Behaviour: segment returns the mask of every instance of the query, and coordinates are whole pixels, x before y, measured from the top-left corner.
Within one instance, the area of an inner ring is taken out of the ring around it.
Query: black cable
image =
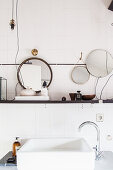
[[[17,83],[15,87],[15,96],[17,96],[17,87],[19,83]]]
[[[100,100],[102,100],[102,97],[103,91],[110,79],[113,75],[113,73],[108,79],[104,85],[101,91],[100,96]],[[109,74],[108,69],[108,56],[106,51],[106,68],[107,76]]]
[[[17,35],[17,50],[15,60],[16,70],[18,70],[17,64],[17,60],[20,48],[19,43],[19,32],[18,19],[18,0],[16,0],[16,20],[17,32],[16,31]],[[20,76],[23,86],[24,84],[24,82],[20,71]]]
[[[101,100],[102,98],[103,91],[106,86],[108,83],[110,79],[113,75],[113,73],[108,79],[104,85],[101,91],[100,98]]]
[[[97,93],[96,90],[97,92],[97,87],[99,79],[98,77],[97,80],[95,87],[95,94],[98,101],[100,99],[97,97]]]
[[[17,32],[16,30],[17,38],[17,50],[15,60],[16,70],[17,69],[17,65],[16,64],[17,64],[17,60],[19,52],[19,36],[18,23],[18,0],[16,0],[16,20]]]
[[[18,82],[15,87],[15,95],[16,97],[17,93],[17,87],[19,83],[20,82]],[[14,101],[15,99],[15,97],[13,99],[11,100],[9,101]]]
[[[108,56],[106,51],[106,68],[107,76],[109,74],[108,71]]]
[[[14,0],[12,0],[12,19],[14,19]]]

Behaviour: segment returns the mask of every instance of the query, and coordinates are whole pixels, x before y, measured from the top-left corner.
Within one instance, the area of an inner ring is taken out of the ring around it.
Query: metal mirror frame
[[[19,66],[17,70],[17,77],[18,81],[22,88],[23,87],[25,89],[26,89],[22,83],[21,82],[20,78],[19,73],[21,69],[21,68],[23,65],[24,64],[29,61],[32,60],[37,60],[41,61],[48,66],[49,70],[50,70],[50,74],[51,76],[50,81],[47,86],[48,87],[49,87],[51,83],[53,78],[53,74],[52,70],[50,66],[46,61],[41,58],[34,57],[30,57],[30,58],[25,59]]]
[[[84,63],[85,66],[80,66],[79,64],[77,65],[72,69],[71,76],[72,81],[77,84],[80,85],[84,84],[89,80],[90,76],[90,72],[88,70],[85,64]],[[86,82],[82,83],[78,83],[73,80],[72,74],[75,68],[77,68],[78,67],[84,67],[87,71],[89,74],[88,80]]]
[[[95,49],[93,50],[88,54],[86,58],[86,63],[85,61],[87,69],[89,73],[93,76],[97,78],[102,78],[108,76],[106,75],[107,76],[102,76],[100,77],[96,76],[93,74],[88,70],[88,66],[87,62],[89,55],[93,52],[97,50],[101,50],[107,52],[105,53],[109,53],[109,54],[113,60],[113,57],[110,52],[104,49]],[[109,75],[112,71],[108,74]]]

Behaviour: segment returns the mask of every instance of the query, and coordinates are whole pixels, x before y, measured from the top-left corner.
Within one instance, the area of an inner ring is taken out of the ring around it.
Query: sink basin
[[[65,170],[94,170],[95,157],[95,153],[93,151],[89,146],[85,140],[80,138],[50,138],[48,139],[31,139],[26,142],[20,149],[17,154],[17,166],[18,170]]]

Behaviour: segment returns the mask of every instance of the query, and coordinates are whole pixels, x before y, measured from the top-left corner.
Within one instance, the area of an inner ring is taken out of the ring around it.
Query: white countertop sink
[[[89,170],[94,170],[95,158],[95,154],[93,150],[92,150],[84,139],[76,138],[52,138],[48,139],[31,139],[26,142],[20,149],[17,154],[17,166],[18,170],[37,170],[35,169],[42,170]]]

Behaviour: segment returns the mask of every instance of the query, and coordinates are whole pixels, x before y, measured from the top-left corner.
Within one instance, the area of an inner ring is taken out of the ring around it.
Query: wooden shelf
[[[103,103],[113,103],[113,100],[109,100],[111,99],[107,100],[103,100]]]
[[[2,100],[4,101],[0,101],[0,103],[7,103],[11,104],[9,103],[20,104],[28,104],[26,103],[31,104],[66,104],[64,103],[69,104],[73,103],[71,104],[78,103],[93,103],[91,104],[95,103],[99,103],[99,101],[97,100],[84,100],[78,101],[80,100],[76,101],[56,101],[58,100],[50,101],[40,101],[28,100],[30,101],[26,100]]]
[[[71,100],[63,101],[53,100],[49,101],[51,100],[47,101],[43,101],[35,100],[37,101],[31,100],[3,100],[1,101],[0,102],[0,103],[4,103],[5,105],[5,103],[10,104],[71,104],[82,103],[80,104],[85,103],[89,103],[94,104],[95,103],[99,103],[99,100],[82,100],[78,101],[80,100],[76,101],[69,101]],[[103,103],[113,103],[113,100],[103,100]]]

